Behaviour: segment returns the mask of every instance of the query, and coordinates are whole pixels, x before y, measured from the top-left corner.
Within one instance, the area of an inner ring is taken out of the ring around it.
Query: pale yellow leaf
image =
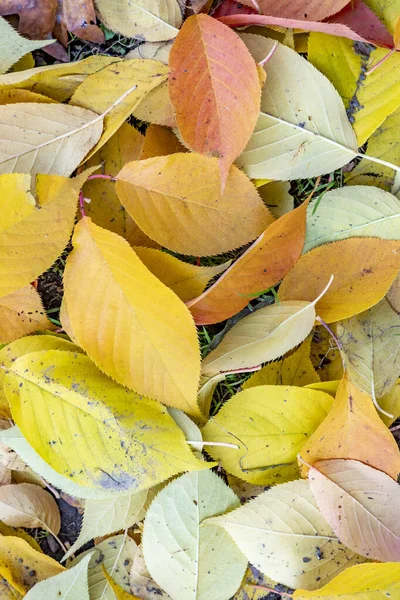
[[[9,343],[21,337],[32,333],[38,330],[48,330],[54,327],[47,317],[40,297],[35,288],[29,285],[0,298],[0,343]]]
[[[143,556],[142,548],[140,545],[134,557],[130,575],[130,585],[132,592],[144,600],[171,600],[171,597],[163,590],[160,587],[152,578],[146,566]]]
[[[0,16],[0,74],[4,73],[23,56],[31,51],[39,49],[53,43],[53,40],[29,40],[19,35],[8,21]]]
[[[62,572],[36,584],[25,596],[26,600],[42,600],[45,598],[57,600],[90,600],[87,580],[88,574],[88,566],[91,559],[91,553],[83,558],[78,565]]]
[[[76,226],[73,239],[74,249],[68,258],[64,278],[64,299],[74,340],[83,348],[101,369],[120,383],[140,393],[200,417],[196,396],[200,369],[200,356],[196,330],[189,311],[173,292],[148,271],[127,242],[118,236],[93,224],[89,218],[84,218]]]
[[[146,42],[131,50],[126,54],[125,58],[130,59],[134,58],[151,59],[159,61],[167,65],[169,60],[169,54],[173,41],[162,41],[160,42]]]
[[[177,127],[175,111],[169,97],[169,90],[168,81],[165,81],[150,91],[134,111],[133,114],[139,120],[162,126],[173,127]]]

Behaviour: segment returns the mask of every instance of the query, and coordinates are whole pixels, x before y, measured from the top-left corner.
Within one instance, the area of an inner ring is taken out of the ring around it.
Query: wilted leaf
[[[267,80],[262,90],[261,111],[255,130],[237,163],[252,178],[281,179],[285,180],[315,176],[330,172],[346,164],[357,155],[357,141],[348,119],[341,99],[334,87],[315,67],[294,51],[280,43],[274,54],[267,64]],[[243,38],[250,49],[257,62],[262,61],[272,49],[274,40],[246,33]],[[293,111],[293,103],[299,108]]]
[[[74,223],[79,191],[91,171],[87,171],[73,179],[39,174],[36,179],[36,202],[29,190],[31,179],[28,175],[18,174],[7,174],[0,177],[0,205],[3,217],[0,226],[0,297],[5,296],[25,286],[50,267],[63,251],[69,240]],[[15,203],[8,202],[11,196]]]
[[[144,507],[148,494],[147,490],[137,493],[109,498],[101,500],[87,500],[85,504],[82,525],[78,538],[65,555],[63,561],[73,554],[85,544],[95,538],[113,533],[117,531],[127,529],[139,521],[144,517]]]
[[[310,358],[311,337],[308,337],[296,350],[289,355],[278,361],[267,364],[260,370],[254,373],[242,386],[243,390],[260,385],[287,385],[302,386],[321,381],[314,368]]]
[[[56,535],[60,532],[61,522],[60,515],[57,504],[51,495],[40,487],[30,484],[19,484],[17,485],[8,485],[0,487],[0,508],[1,520],[6,524],[14,527],[37,528],[39,527],[45,529],[51,533]]]
[[[321,512],[343,544],[355,552],[372,559],[382,561],[399,560],[400,552],[400,523],[399,519],[400,487],[396,481],[382,472],[355,460],[329,460],[319,462],[309,470],[309,480],[311,489]]]
[[[251,564],[269,577],[292,588],[303,587],[307,589],[317,589],[332,579],[334,575],[358,561],[357,557],[342,545],[324,519],[317,506],[307,482],[299,480],[273,487],[237,509],[224,515],[207,520],[207,523],[221,526],[230,534]]]
[[[88,152],[100,138],[103,126],[103,116],[79,107],[60,104],[20,103],[0,106],[0,173],[8,173],[12,172],[37,174],[42,173],[69,176]]]
[[[120,386],[102,374],[86,356],[68,352],[51,350],[29,354],[16,360],[5,377],[5,389],[14,420],[23,433],[28,442],[53,469],[83,486],[117,491],[140,491],[185,470],[208,468],[206,464],[195,459],[182,434],[162,405],[152,400],[144,398]],[[90,439],[90,453],[87,445]],[[147,425],[144,429],[142,418]]]
[[[295,478],[298,472],[296,466],[296,456],[309,437],[326,417],[333,404],[333,398],[328,394],[303,387],[287,386],[258,386],[238,393],[226,402],[215,417],[212,417],[202,430],[204,440],[210,442],[221,442],[237,445],[237,449],[230,447],[208,446],[207,451],[215,460],[219,460],[226,471],[254,484],[271,484]]]
[[[175,294],[148,271],[124,239],[93,224],[89,218],[83,218],[76,227],[73,239],[74,249],[68,258],[64,278],[64,299],[74,339],[89,355],[101,369],[120,383],[140,393],[184,410],[195,416],[200,416],[196,397],[200,367],[200,357],[196,330],[188,310]],[[65,323],[62,313],[60,322]]]
[[[277,284],[292,267],[300,257],[304,241],[306,226],[305,220],[307,203],[303,203],[299,208],[290,212],[271,224],[242,256],[208,289],[199,297],[188,304],[197,324],[207,324],[221,321],[237,313],[248,304],[254,296]]]
[[[165,247],[183,254],[196,255],[209,255],[221,253],[243,245],[257,237],[273,219],[261,200],[255,188],[246,176],[234,166],[231,167],[223,194],[222,195],[217,159],[204,157],[198,154],[182,153],[128,163],[117,176],[116,190],[123,205],[145,233]]]
[[[4,18],[0,17],[0,69],[0,73],[4,73],[23,56],[31,51],[39,49],[53,43],[53,40],[31,40],[24,38],[17,33],[14,29]]]
[[[297,600],[306,600],[310,599],[323,600],[338,600],[346,595],[346,600],[355,600],[361,596],[364,600],[378,600],[379,597],[387,597],[396,598],[398,589],[400,591],[400,567],[399,563],[376,564],[366,564],[354,566],[337,576],[328,584],[319,590],[314,592],[309,592],[305,590],[299,589],[295,591],[293,597]]]
[[[35,336],[28,336],[15,341],[9,344],[0,350],[0,416],[4,418],[11,418],[9,406],[3,389],[4,379],[8,367],[10,367],[14,361],[22,355],[41,350],[49,350],[54,349],[79,352],[81,351],[77,346],[66,340],[57,336],[49,335],[39,335]]]
[[[161,63],[150,60],[132,59],[123,61],[116,66],[112,64],[88,76],[85,80],[77,89],[70,100],[70,104],[101,114],[107,113],[104,117],[104,130],[95,147],[87,150],[91,150],[89,158],[110,138],[133,112],[147,94],[166,80],[168,73],[167,67]]]
[[[90,600],[87,581],[88,573],[88,567],[92,553],[85,557],[74,567],[38,583],[31,589],[25,597],[26,600],[42,600],[45,598],[61,600],[69,600],[75,598],[81,600]]]
[[[380,419],[375,409],[371,398],[358,390],[345,376],[339,386],[334,405],[328,415],[311,437],[307,441],[300,452],[300,465],[303,476],[307,475],[309,465],[313,465],[318,461],[328,459],[351,459],[358,460],[386,473],[395,479],[400,472],[400,453],[394,437]]]
[[[96,0],[96,5],[103,23],[110,29],[115,32],[127,37],[136,37],[154,42],[168,40],[175,37],[182,22],[182,14],[177,0],[136,0]]]
[[[278,358],[302,342],[310,332],[313,327],[315,319],[315,302],[282,302],[261,308],[243,318],[230,329],[217,347],[204,360],[202,364],[202,374],[208,376],[227,371],[239,371],[244,368],[256,367],[261,364]]]
[[[374,398],[379,398],[389,392],[394,385],[400,373],[400,315],[395,312],[387,300],[383,298],[381,302],[364,312],[338,324],[338,333],[344,365],[353,384],[363,392]]]
[[[0,343],[8,343],[38,330],[52,329],[53,326],[47,317],[40,297],[36,290],[31,286],[27,286],[0,298]]]
[[[198,266],[188,263],[186,263],[171,255],[156,249],[140,247],[134,247],[134,251],[147,268],[163,283],[172,290],[182,301],[186,302],[200,295],[211,279],[225,271],[229,265],[229,261],[220,265],[205,267]]]
[[[189,599],[207,600],[211,597],[216,600],[227,600],[237,591],[247,566],[247,561],[229,535],[216,526],[202,523],[205,519],[225,512],[239,506],[239,500],[217,475],[208,470],[198,474],[187,474],[173,481],[158,494],[148,510],[144,524],[143,537],[143,553],[148,570],[157,583],[175,600]]]
[[[260,86],[256,66],[251,56],[240,38],[226,26],[206,15],[201,14],[190,17],[186,20],[171,49],[169,63],[171,71],[169,80],[170,98],[175,109],[178,127],[185,144],[192,150],[208,156],[218,157],[221,173],[222,188],[224,186],[230,165],[243,150],[251,135],[258,117],[260,106]]]
[[[319,294],[329,278],[333,273],[334,277],[332,284],[316,305],[316,312],[324,320],[329,323],[347,318],[366,310],[381,300],[388,290],[400,268],[400,242],[375,238],[350,238],[317,247],[303,255],[283,280],[279,290],[279,298],[283,301],[310,301]]]
[[[156,125],[150,125],[147,129],[144,139],[140,157],[142,160],[159,156],[164,156],[177,153],[185,152],[186,150],[182,144],[179,141],[177,137],[169,128]]]
[[[257,4],[262,14],[291,19],[296,19],[314,21],[321,21],[330,16],[340,11],[350,0],[326,0],[320,1],[310,0],[276,0],[272,3],[268,0],[257,0]],[[243,4],[254,8],[254,3],[250,0],[240,0]]]
[[[6,580],[10,586],[23,595],[33,586],[38,582],[65,571],[63,567],[53,559],[32,548],[28,542],[18,537],[8,536],[1,535],[0,538],[0,576]],[[43,596],[39,598],[43,600]]]
[[[367,186],[351,186],[330,191],[317,198],[310,203],[307,210],[307,226],[304,253],[322,244],[352,237],[379,237],[385,239],[400,239],[400,201],[394,196],[378,188]]]

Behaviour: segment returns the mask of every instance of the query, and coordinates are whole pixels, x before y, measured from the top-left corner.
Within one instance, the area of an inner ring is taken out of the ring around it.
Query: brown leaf
[[[56,25],[54,29],[54,33],[58,40],[65,46],[67,46],[68,40],[68,30],[77,37],[95,43],[104,43],[104,34],[100,28],[96,25],[96,17],[93,4],[93,0],[58,0],[58,8],[56,18]]]
[[[45,529],[51,533],[56,535],[59,533],[61,524],[59,511],[56,503],[54,499],[49,493],[38,486],[31,484],[17,484],[4,486],[0,488],[0,509],[1,519],[5,524],[15,527],[36,528],[40,527]]]
[[[57,5],[57,0],[2,0],[0,4],[0,16],[6,16],[15,14],[19,14],[19,32],[33,39],[44,39],[51,38],[51,34],[56,21]]]

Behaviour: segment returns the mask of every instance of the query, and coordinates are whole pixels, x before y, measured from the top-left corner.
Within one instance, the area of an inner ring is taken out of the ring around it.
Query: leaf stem
[[[84,198],[82,190],[82,188],[79,193],[79,204],[80,210],[82,217],[86,217],[86,214],[84,204]]]
[[[278,41],[275,41],[270,51],[265,58],[261,61],[256,64],[259,66],[263,66],[271,59],[278,47],[279,43]]]
[[[231,448],[235,449],[239,449],[239,446],[235,444],[220,442],[216,442],[196,441],[191,441],[187,440],[187,443],[192,445],[196,445],[201,444],[204,446],[215,446]]]
[[[371,156],[367,154],[358,153],[357,156],[363,159],[366,159],[381,165],[389,168],[398,172],[400,172],[400,167],[391,163],[375,157]]]
[[[395,52],[396,52],[396,48],[393,48],[380,60],[372,67],[371,68],[370,70],[366,71],[365,75],[367,76],[371,74],[382,64]]]
[[[321,317],[317,316],[316,319],[319,323],[321,323],[331,336],[335,342],[339,350],[340,350],[344,349],[341,343],[330,327],[328,325]]]
[[[280,591],[270,587],[256,584],[248,584],[253,588],[262,590],[268,592],[272,593],[291,598],[293,594],[286,592]]]
[[[114,177],[110,175],[104,174],[95,174],[88,177],[87,180],[88,181],[95,179],[104,179],[112,181],[116,181],[118,180]]]

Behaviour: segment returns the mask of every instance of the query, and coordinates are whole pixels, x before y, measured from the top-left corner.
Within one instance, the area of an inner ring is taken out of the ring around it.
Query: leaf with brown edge
[[[30,285],[14,291],[0,298],[0,343],[9,343],[21,337],[39,330],[53,329],[54,327],[47,317],[40,296],[34,287]]]
[[[345,375],[338,388],[334,405],[326,418],[301,449],[299,459],[302,475],[306,476],[310,466],[324,459],[352,459],[360,461],[386,473],[395,479],[400,472],[400,453],[394,437],[379,417],[371,398],[357,389]]]
[[[260,108],[260,85],[255,62],[239,37],[227,27],[213,18],[200,13],[187,19],[177,36],[170,53],[170,67],[169,88],[171,101],[175,109],[178,127],[184,141],[190,149],[203,155],[218,157],[220,166],[222,187],[224,187],[230,166],[235,159],[244,149],[255,127]]]
[[[194,416],[201,418],[196,396],[200,370],[200,356],[196,329],[189,312],[182,301],[147,269],[124,239],[92,223],[89,217],[85,217],[76,226],[73,238],[73,250],[67,259],[64,280],[64,299],[68,317],[67,328],[76,343],[84,349],[99,368],[121,384],[148,397],[186,411]],[[64,327],[65,312],[60,316]]]
[[[57,535],[60,531],[61,521],[59,510],[57,504],[51,495],[40,487],[36,485],[21,483],[23,484],[9,485],[0,487],[0,509],[1,519],[5,524],[13,527],[36,528],[41,528],[45,529],[50,533]]]
[[[198,256],[218,254],[246,244],[254,239],[274,220],[259,196],[257,191],[247,176],[234,165],[230,168],[223,194],[222,193],[217,159],[207,157],[192,153],[179,153],[129,163],[125,165],[117,176],[116,190],[122,204],[138,225],[148,236],[169,249],[184,254]]]
[[[342,320],[364,311],[379,302],[388,291],[400,268],[400,242],[375,238],[350,238],[320,246],[303,255],[283,280],[279,290],[279,297],[281,301],[294,300],[312,300],[321,292],[330,276],[334,275],[333,283],[316,305],[317,315],[328,323]]]
[[[346,460],[338,459],[321,461],[310,468],[308,476],[311,489],[321,512],[343,544],[352,550],[370,559],[381,561],[400,561],[400,521],[399,517],[400,495],[400,486],[387,474],[355,460]]]
[[[295,264],[301,254],[304,242],[306,229],[306,210],[308,202],[304,202],[300,207],[284,215],[270,225],[253,244],[217,281],[200,296],[187,304],[197,324],[203,325],[222,321],[237,313],[249,303],[254,296],[277,284]]]

